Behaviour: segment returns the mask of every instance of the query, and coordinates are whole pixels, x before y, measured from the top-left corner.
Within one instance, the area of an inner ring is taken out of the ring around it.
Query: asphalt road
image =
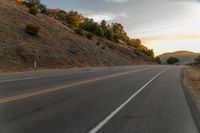
[[[191,113],[181,86],[181,67],[161,66],[149,66],[144,66],[109,67],[101,68],[89,68],[81,69],[59,70],[50,71],[30,72],[0,74],[0,133],[97,133],[183,133],[199,133]]]

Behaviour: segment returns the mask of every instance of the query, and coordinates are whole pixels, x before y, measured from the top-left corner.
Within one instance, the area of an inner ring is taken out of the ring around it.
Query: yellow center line
[[[19,95],[6,98],[4,98],[0,99],[0,104],[6,103],[19,100],[22,99],[28,98],[34,96],[47,93],[53,92],[61,90],[68,88],[77,86],[86,84],[98,81],[107,79],[115,77],[117,77],[125,75],[132,73],[141,71],[149,69],[153,69],[151,68],[145,68],[143,69],[137,70],[125,72],[120,73],[116,74],[109,75],[105,76],[99,77],[92,79],[81,81],[80,81],[73,83],[62,86],[46,89],[41,90],[32,92],[24,93],[26,94],[21,94]]]

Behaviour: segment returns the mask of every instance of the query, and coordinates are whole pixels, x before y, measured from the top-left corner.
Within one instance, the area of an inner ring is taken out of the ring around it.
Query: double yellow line
[[[153,68],[145,68],[143,69],[135,70],[133,71],[123,72],[115,74],[99,77],[92,79],[81,81],[80,81],[73,83],[62,86],[46,89],[41,90],[32,92],[30,92],[23,94],[19,95],[6,98],[4,98],[0,99],[0,104],[6,103],[19,100],[22,99],[28,98],[34,96],[47,93],[53,92],[61,90],[72,87],[74,87],[86,84],[93,82],[94,82],[107,79],[115,77],[117,77],[125,75],[132,73],[141,71],[151,69]]]

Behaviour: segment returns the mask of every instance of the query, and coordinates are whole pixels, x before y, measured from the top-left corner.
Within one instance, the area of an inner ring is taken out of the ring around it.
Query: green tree
[[[30,8],[31,7],[38,7],[39,9],[40,5],[40,0],[26,0],[23,2],[27,5],[26,6]]]
[[[153,49],[148,49],[145,47],[146,50],[144,50],[144,53],[153,58],[154,58],[154,53]]]
[[[66,16],[65,12],[59,11],[58,15],[58,19],[64,21],[66,21]]]
[[[81,23],[83,17],[82,16],[82,15],[75,11],[71,11],[67,13],[66,14],[66,20],[68,24],[75,27],[79,27],[79,26]]]
[[[196,65],[200,64],[200,55],[196,57],[194,63]]]
[[[83,23],[81,23],[80,27],[85,30],[93,33],[98,36],[99,36],[103,37],[104,35],[104,33],[102,27],[96,22],[93,21],[95,20],[86,18],[85,19]]]
[[[34,7],[30,7],[29,9],[29,13],[34,14],[32,15],[37,15],[35,14],[39,13],[39,8],[35,6]]]
[[[124,31],[124,28],[122,24],[118,23],[112,23],[112,26],[111,26],[113,33],[115,39],[120,39],[124,41],[127,41],[128,39],[127,33]]]
[[[109,29],[108,28],[107,23],[105,20],[102,20],[100,24],[102,29],[105,30]]]
[[[42,4],[40,4],[40,9],[41,13],[46,13],[44,14],[49,15],[48,9],[46,5]]]
[[[170,64],[174,64],[179,62],[179,59],[175,57],[170,57],[167,59],[167,63]]]
[[[40,13],[38,12],[44,13],[48,15],[48,8],[45,6],[47,5],[41,4],[40,0],[26,0],[24,1],[25,5],[29,8],[29,11],[30,13],[36,15],[34,14]]]
[[[107,29],[108,30],[104,30],[104,37],[107,38],[107,39],[112,41],[114,37],[111,30]]]
[[[161,60],[160,57],[156,57],[155,59],[157,63],[158,62],[160,64],[161,64]]]

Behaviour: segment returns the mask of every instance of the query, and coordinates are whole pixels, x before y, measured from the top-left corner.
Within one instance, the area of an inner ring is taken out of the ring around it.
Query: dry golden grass
[[[186,67],[188,68],[184,68],[183,75],[184,73],[184,83],[188,88],[190,92],[195,100],[199,105],[200,108],[200,67]]]

